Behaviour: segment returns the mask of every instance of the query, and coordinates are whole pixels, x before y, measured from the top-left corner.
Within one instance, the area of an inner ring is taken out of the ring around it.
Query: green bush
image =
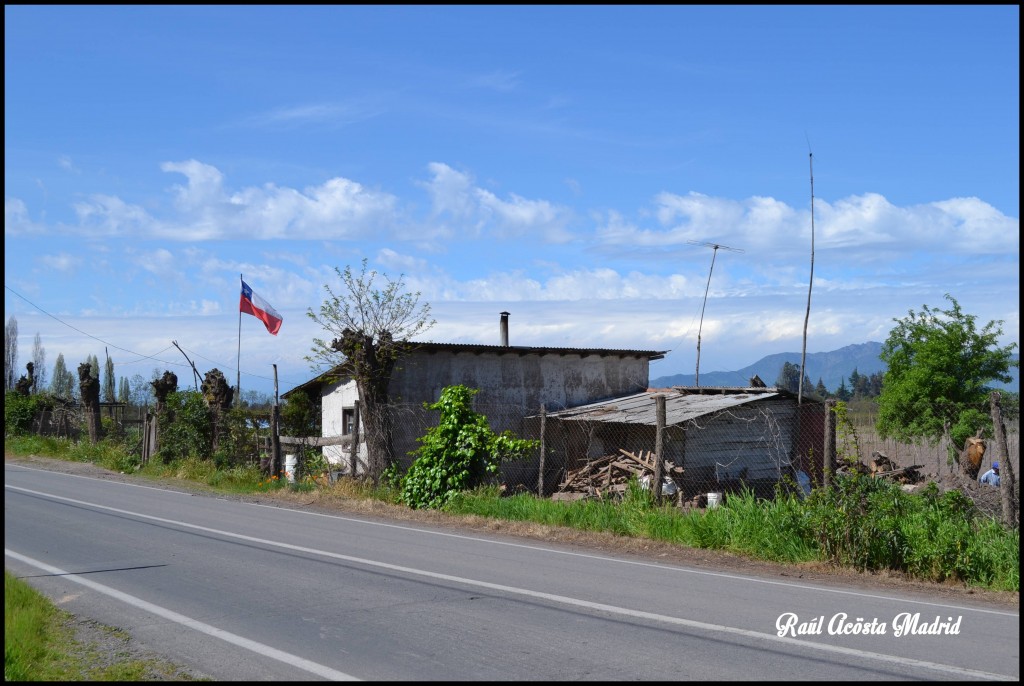
[[[210,456],[212,431],[211,413],[201,393],[194,391],[177,391],[169,394],[159,418],[159,457],[165,464],[190,457],[205,458]]]
[[[441,508],[457,493],[477,487],[489,476],[496,474],[502,461],[524,457],[537,447],[538,441],[517,439],[509,430],[497,435],[492,431],[485,416],[477,413],[471,407],[472,398],[479,390],[457,385],[444,388],[437,403],[423,405],[428,409],[440,411],[439,425],[428,430],[426,435],[416,440],[422,445],[411,453],[417,457],[403,479],[402,501],[411,508]]]
[[[41,394],[25,396],[13,391],[6,391],[5,396],[5,435],[24,435],[32,433],[34,420],[37,414],[46,410],[52,410],[54,405],[51,397],[47,394]]]

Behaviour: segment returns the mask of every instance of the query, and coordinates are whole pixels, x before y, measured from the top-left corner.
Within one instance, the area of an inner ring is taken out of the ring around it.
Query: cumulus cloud
[[[434,162],[427,166],[432,178],[420,184],[430,194],[432,201],[432,213],[435,218],[449,217],[463,223],[463,229],[469,229],[472,235],[505,238],[529,235],[549,243],[563,243],[573,239],[568,227],[573,218],[573,213],[569,208],[557,205],[546,200],[532,200],[510,192],[507,199],[499,198],[494,192],[476,186],[470,174],[458,171],[443,163]]]
[[[5,235],[13,236],[45,233],[45,227],[32,221],[29,216],[29,212],[25,203],[17,197],[5,197]]]

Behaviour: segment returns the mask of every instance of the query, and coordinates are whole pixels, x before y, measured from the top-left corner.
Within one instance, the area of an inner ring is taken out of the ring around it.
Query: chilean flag
[[[250,288],[243,280],[241,284],[240,312],[251,314],[262,321],[270,334],[276,335],[280,329],[284,318],[267,302]]]

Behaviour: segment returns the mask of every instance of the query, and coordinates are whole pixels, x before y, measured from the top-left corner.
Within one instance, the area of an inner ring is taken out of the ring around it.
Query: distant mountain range
[[[811,353],[806,354],[805,374],[814,387],[820,378],[830,392],[835,392],[844,380],[850,388],[849,377],[855,369],[861,376],[885,372],[887,368],[879,356],[883,345],[878,342],[869,342],[861,344],[853,344],[831,352]],[[726,372],[718,371],[700,372],[700,386],[749,386],[750,378],[756,375],[769,386],[774,386],[785,362],[800,366],[801,352],[771,354],[751,365],[735,371]],[[694,386],[696,379],[696,374],[678,374],[651,379],[649,386],[655,388],[664,388],[674,386]],[[997,388],[1019,393],[1019,369],[1012,369],[1013,381],[1008,384],[992,384]],[[1013,359],[1019,361],[1019,355],[1014,355]]]

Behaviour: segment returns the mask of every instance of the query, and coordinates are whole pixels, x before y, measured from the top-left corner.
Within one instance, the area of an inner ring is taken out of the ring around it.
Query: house
[[[487,417],[494,432],[509,430],[527,439],[525,418],[538,413],[542,406],[547,410],[566,408],[639,393],[648,387],[650,362],[664,357],[665,351],[577,348],[508,345],[508,312],[499,313],[499,345],[425,342],[410,342],[408,352],[397,362],[388,388],[393,410],[393,443],[395,456],[403,467],[408,467],[414,459],[409,453],[418,447],[416,440],[437,422],[438,412],[425,410],[423,404],[436,402],[445,386],[462,385],[479,390],[474,399],[474,409]],[[284,398],[301,390],[321,401],[322,434],[325,438],[351,435],[361,423],[356,420],[358,394],[355,382],[343,364],[283,394]],[[506,483],[532,488],[537,480],[538,458],[504,465],[502,475]],[[352,473],[352,445],[325,445],[323,454],[342,471]],[[366,468],[365,442],[359,441],[354,467],[357,474]]]
[[[710,387],[677,387],[661,390],[652,389],[545,414],[545,443],[548,455],[556,456],[552,470],[565,474],[603,456],[654,451],[656,443],[656,395],[665,396],[663,458],[683,471],[675,478],[685,500],[706,492],[735,492],[747,486],[760,495],[771,496],[777,483],[790,478],[796,484],[798,472],[803,472],[814,482],[821,483],[825,439],[825,407],[821,402],[799,398],[783,389],[760,386],[734,388]],[[550,478],[545,468],[545,484]]]

